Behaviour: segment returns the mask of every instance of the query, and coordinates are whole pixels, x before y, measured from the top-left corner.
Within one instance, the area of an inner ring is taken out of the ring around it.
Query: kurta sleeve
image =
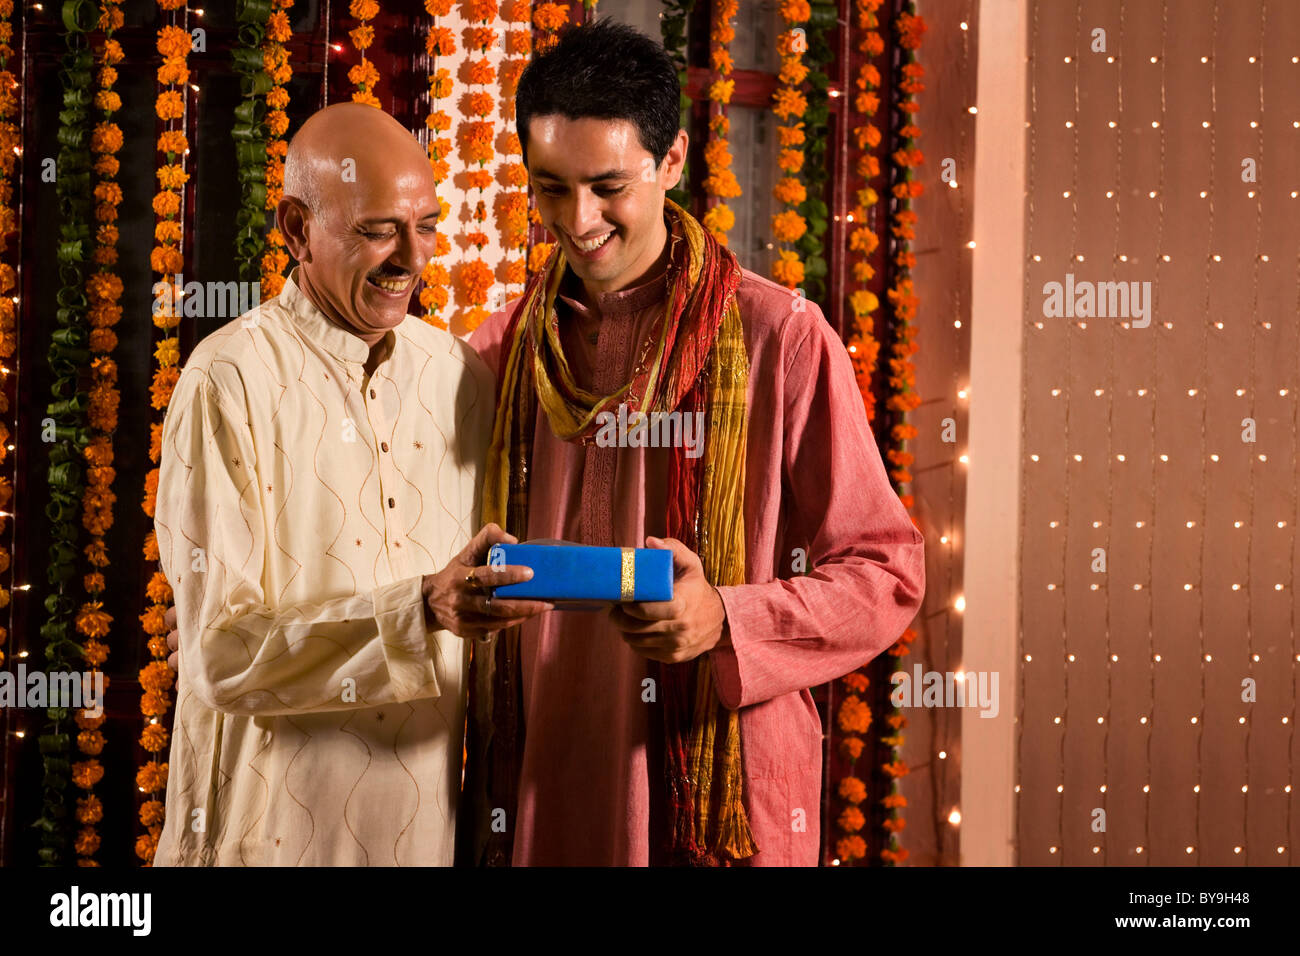
[[[923,538],[890,485],[870,428],[846,350],[816,309],[800,317],[802,340],[784,367],[782,421],[771,437],[782,447],[771,455],[772,466],[782,468],[784,534],[778,538],[777,568],[787,579],[717,588],[725,606],[729,638],[711,652],[716,688],[723,705],[735,709],[823,683],[849,673],[891,646],[913,618],[924,594]],[[794,549],[806,552],[806,575],[792,572]],[[750,441],[766,440],[756,423],[750,422]]]
[[[162,568],[174,591],[180,634],[180,680],[211,710],[240,715],[276,715],[366,707],[384,703],[440,696],[433,658],[437,633],[427,630],[420,576],[392,582],[367,593],[272,608],[262,589],[268,518],[262,506],[255,443],[245,416],[217,383],[196,367],[182,374],[165,419],[154,523]]]

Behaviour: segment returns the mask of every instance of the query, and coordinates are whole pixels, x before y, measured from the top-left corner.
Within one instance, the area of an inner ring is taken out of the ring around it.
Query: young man
[[[548,263],[520,297],[487,320],[470,341],[498,375],[496,421],[487,463],[483,516],[521,538],[559,538],[593,545],[671,548],[676,571],[673,602],[623,605],[604,615],[558,610],[499,636],[488,654],[475,649],[470,756],[461,820],[463,860],[479,865],[817,864],[823,730],[807,688],[843,675],[886,649],[914,617],[924,590],[923,540],[888,484],[846,352],[816,305],[748,270],[664,194],[679,181],[689,144],[678,124],[679,88],[673,64],[661,44],[611,20],[574,29],[522,73],[515,105],[519,134],[542,221],[559,242]],[[612,446],[598,434],[601,412],[679,412],[703,424],[703,448],[673,447]]]
[[[465,343],[406,314],[412,285],[433,251],[439,211],[427,155],[395,119],[368,106],[346,102],[309,117],[290,145],[277,221],[298,264],[278,296],[202,340],[187,361],[165,416],[155,522],[161,565],[174,590],[182,653],[164,823],[156,865],[446,865],[452,861],[465,710],[463,637],[476,636],[549,607],[541,602],[493,601],[483,588],[531,577],[527,569],[482,567],[491,543],[515,540],[491,525],[475,535],[483,459],[492,418],[492,374]]]

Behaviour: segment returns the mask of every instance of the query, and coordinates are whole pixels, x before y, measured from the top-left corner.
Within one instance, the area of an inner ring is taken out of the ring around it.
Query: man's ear
[[[666,191],[676,188],[681,179],[686,161],[689,142],[689,137],[685,129],[679,129],[678,136],[665,156],[662,168],[660,186]]]
[[[311,261],[308,238],[308,225],[309,211],[301,201],[291,196],[283,196],[277,205],[276,214],[277,225],[284,239],[289,252],[293,259],[300,263]]]

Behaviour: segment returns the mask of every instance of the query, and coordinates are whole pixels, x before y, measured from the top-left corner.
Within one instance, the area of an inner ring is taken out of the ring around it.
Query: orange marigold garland
[[[462,299],[469,307],[464,313],[464,327],[471,332],[492,313],[486,306],[494,279],[492,270],[482,259],[482,249],[490,241],[483,227],[487,217],[485,190],[492,184],[492,174],[486,167],[495,155],[493,144],[495,125],[490,118],[496,106],[491,93],[472,89],[461,98],[461,111],[470,118],[461,123],[459,130],[460,146],[467,165],[478,165],[466,174],[468,186],[478,192],[471,211],[471,226],[464,238],[477,252],[477,257],[464,262],[458,272],[457,283]],[[485,53],[498,41],[499,34],[490,25],[497,17],[497,0],[466,0],[465,16],[474,25],[467,27],[462,34],[467,51],[478,55],[466,61],[466,75],[472,85],[485,85],[496,74]]]
[[[742,195],[741,186],[731,169],[732,157],[729,151],[729,121],[726,108],[734,91],[735,81],[729,78],[734,69],[728,46],[736,35],[731,22],[739,10],[739,0],[716,0],[710,32],[710,67],[715,77],[708,90],[708,99],[710,103],[709,140],[704,152],[708,173],[703,185],[706,194],[719,200],[708,208],[701,223],[723,245],[727,245],[727,232],[735,223],[734,213],[724,200]]]
[[[380,12],[379,4],[374,0],[350,0],[349,9],[350,16],[359,21],[359,25],[350,31],[349,35],[355,48],[361,53],[361,60],[348,71],[348,80],[357,88],[352,94],[353,101],[376,107],[382,105],[372,92],[380,77],[377,69],[364,53],[373,44],[374,30],[370,23]]]
[[[18,230],[18,222],[13,201],[15,169],[21,149],[20,129],[14,119],[19,116],[20,105],[16,94],[19,84],[8,64],[14,53],[10,45],[13,29],[10,19],[13,12],[13,0],[0,0],[0,384],[0,413],[7,417],[0,425],[0,465],[8,458],[8,445],[11,432],[7,421],[10,407],[6,389],[10,370],[4,364],[16,351],[17,271],[8,260],[9,236]],[[0,511],[7,510],[12,494],[12,485],[7,475],[0,475]],[[0,545],[0,575],[9,570],[12,558],[6,546]],[[0,667],[4,664],[8,630],[0,625]],[[0,586],[0,607],[7,607],[11,596],[7,588]],[[5,531],[6,517],[0,513],[0,532]]]
[[[267,21],[265,39],[262,48],[263,66],[272,83],[265,97],[267,109],[266,123],[268,134],[265,171],[266,205],[271,223],[266,238],[266,247],[261,259],[260,282],[260,297],[265,300],[277,296],[282,290],[289,261],[285,240],[274,224],[274,212],[283,194],[284,165],[288,144],[284,137],[288,127],[287,108],[290,100],[287,85],[292,76],[292,69],[289,63],[290,54],[286,46],[292,35],[287,11],[292,8],[294,0],[272,0],[272,10]]]
[[[431,109],[425,123],[429,131],[428,149],[429,159],[435,182],[439,185],[449,177],[450,167],[447,158],[455,147],[451,137],[443,135],[451,130],[452,118],[446,111],[437,108],[439,100],[447,99],[453,91],[453,79],[449,70],[438,65],[439,59],[455,53],[457,48],[454,32],[436,23],[436,18],[446,16],[451,10],[453,0],[425,0],[425,10],[435,21],[430,27],[425,43],[426,53],[433,61],[432,71],[428,78]],[[450,275],[442,259],[450,254],[449,237],[439,228],[436,234],[435,253],[426,264],[422,273],[422,287],[418,295],[424,321],[438,328],[448,329],[448,322],[439,316],[449,301]],[[439,199],[439,226],[450,213],[450,204]]]
[[[119,0],[101,0],[99,24],[106,38],[94,57],[97,61],[95,106],[103,113],[90,138],[94,156],[95,248],[91,257],[99,268],[87,278],[86,291],[92,360],[87,419],[90,440],[83,452],[87,466],[82,505],[82,523],[92,537],[84,552],[92,569],[82,577],[88,599],[77,616],[75,626],[81,636],[83,657],[91,672],[100,671],[110,652],[106,641],[114,618],[102,609],[106,583],[102,570],[109,562],[104,535],[114,522],[113,507],[116,500],[112,487],[115,478],[113,436],[116,429],[120,395],[116,387],[117,367],[110,355],[118,343],[113,327],[121,320],[123,283],[113,270],[118,258],[118,207],[124,197],[116,179],[120,164],[115,155],[122,146],[122,132],[112,119],[122,103],[113,89],[124,53],[112,34],[124,23]],[[76,817],[81,826],[74,843],[80,866],[97,866],[93,857],[101,842],[95,825],[102,819],[102,806],[92,790],[103,769],[97,758],[106,742],[101,729],[107,718],[82,709],[73,717],[79,729],[77,745],[85,759],[73,765],[74,781],[87,792],[77,800]]]
[[[808,102],[799,89],[808,71],[802,66],[802,57],[807,48],[806,31],[800,26],[811,18],[811,9],[807,0],[780,0],[779,11],[788,28],[778,36],[778,49],[783,63],[779,75],[780,85],[774,94],[773,113],[786,124],[777,127],[780,148],[778,165],[785,175],[774,187],[773,195],[786,209],[772,216],[772,234],[776,243],[787,246],[800,238],[807,229],[807,223],[795,208],[805,197],[802,179],[798,175],[803,166],[805,157],[802,145],[804,141],[803,122],[793,119],[807,112]],[[778,247],[776,260],[772,265],[772,278],[793,291],[804,281],[804,264],[796,250]]]
[[[151,426],[150,458],[154,466],[147,474],[142,508],[151,520],[154,516],[163,418],[179,373],[179,338],[177,332],[181,316],[181,289],[176,280],[183,269],[183,189],[188,176],[183,167],[189,147],[184,131],[186,63],[192,40],[189,32],[176,24],[175,14],[158,32],[157,49],[164,59],[157,76],[164,89],[157,95],[156,114],[167,124],[156,145],[162,156],[157,171],[160,187],[153,200],[156,245],[151,254],[151,267],[161,276],[154,286],[153,322],[165,335],[155,346],[156,369],[151,386],[151,406],[157,413]],[[167,665],[165,612],[172,599],[171,590],[160,569],[155,571],[145,591],[149,603],[140,619],[153,661],[140,670],[142,716],[148,718],[139,743],[150,756],[137,775],[137,783],[147,799],[140,809],[140,821],[147,831],[136,839],[136,855],[150,866],[162,827],[162,812],[145,809],[164,799],[167,764],[156,759],[162,748],[155,745],[157,734],[150,731],[170,710],[171,673]],[[143,555],[148,563],[160,560],[153,530],[147,532]],[[184,0],[157,0],[161,11],[174,12],[184,6]],[[159,676],[159,663],[167,676]]]
[[[522,162],[522,148],[515,124],[514,99],[519,79],[531,53],[532,35],[527,26],[532,20],[532,0],[507,0],[501,11],[503,19],[509,24],[523,24],[525,29],[507,29],[505,36],[507,57],[501,62],[500,81],[502,112],[507,128],[504,152],[506,159],[499,167],[499,180],[503,188],[497,202],[498,231],[506,254],[499,275],[503,287],[502,302],[492,304],[498,308],[511,298],[510,287],[516,285],[522,286],[527,279],[526,260],[529,218],[528,174]]]
[[[854,225],[849,234],[849,250],[854,260],[852,264],[853,277],[859,287],[849,294],[848,303],[854,324],[848,347],[869,423],[875,419],[875,398],[871,384],[878,358],[879,344],[874,335],[874,316],[879,307],[879,299],[866,285],[876,274],[870,261],[879,246],[879,238],[872,225],[872,208],[878,203],[878,195],[869,182],[881,172],[878,158],[867,151],[879,146],[882,131],[872,121],[879,108],[880,73],[874,64],[863,63],[856,78],[857,92],[851,106],[866,121],[852,130],[858,150],[864,151],[855,166],[855,171],[862,180],[862,187],[856,191],[857,204],[849,214]],[[877,12],[883,0],[856,0],[856,27],[864,32],[857,48],[869,56],[883,47],[883,39],[879,33]]]
[[[570,22],[569,4],[550,2],[536,4],[533,11],[533,24],[541,33],[536,42],[536,49],[539,54],[547,52],[558,43],[559,31]]]
[[[894,278],[887,296],[893,307],[896,334],[889,362],[889,398],[885,404],[896,416],[885,455],[890,463],[889,473],[906,508],[911,511],[914,498],[900,489],[913,481],[909,468],[914,456],[906,450],[906,441],[917,433],[906,421],[906,415],[921,403],[915,388],[915,368],[910,358],[917,351],[915,318],[918,304],[910,273],[915,260],[910,245],[915,236],[916,213],[911,209],[911,200],[922,194],[922,184],[914,178],[913,170],[925,159],[915,143],[921,133],[914,120],[919,107],[915,96],[924,89],[921,79],[925,73],[915,54],[927,26],[910,0],[906,0],[894,23],[901,52],[896,85],[899,95],[896,108],[902,120],[898,135],[899,147],[891,154],[893,215],[891,226]],[[906,826],[901,810],[905,805],[898,780],[909,772],[900,752],[904,739],[900,732],[907,722],[900,709],[895,708],[888,719],[891,732],[880,739],[891,750],[891,759],[880,768],[892,781],[885,805],[890,812],[883,825],[887,835],[887,844],[879,853],[887,864],[902,863],[908,856],[897,835]],[[898,670],[917,632],[909,626],[889,650]]]

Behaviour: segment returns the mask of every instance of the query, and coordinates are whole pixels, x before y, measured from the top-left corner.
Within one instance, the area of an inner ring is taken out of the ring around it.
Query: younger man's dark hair
[[[656,167],[662,163],[680,128],[680,85],[674,63],[661,43],[620,22],[607,18],[567,29],[553,49],[532,59],[521,75],[517,89],[515,109],[518,134],[527,167],[529,121],[536,116],[561,115],[571,120],[589,117],[627,120],[636,126],[642,147],[653,156]]]

